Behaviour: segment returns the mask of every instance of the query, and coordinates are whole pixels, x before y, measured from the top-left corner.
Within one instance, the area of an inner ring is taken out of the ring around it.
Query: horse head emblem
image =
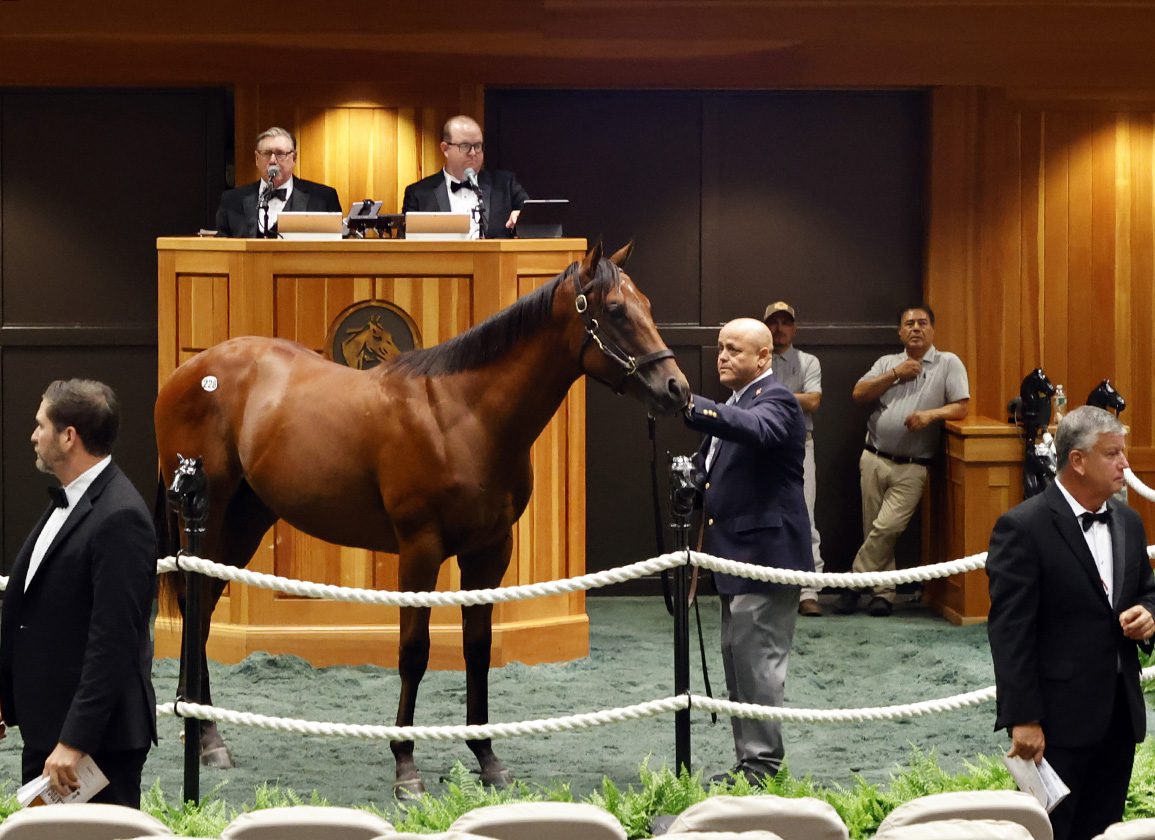
[[[1122,395],[1112,386],[1109,379],[1104,379],[1089,393],[1085,404],[1102,408],[1112,412],[1117,416],[1126,408],[1126,402]]]
[[[353,327],[347,328],[348,337],[341,344],[343,358],[348,367],[363,370],[371,368],[390,358],[399,355],[401,351],[394,342],[392,335],[385,327],[379,314],[373,314],[361,328]]]
[[[178,465],[174,473],[173,481],[166,493],[169,502],[186,523],[186,527],[202,526],[208,515],[209,500],[208,483],[203,468],[203,461],[201,457],[187,458],[178,453]]]

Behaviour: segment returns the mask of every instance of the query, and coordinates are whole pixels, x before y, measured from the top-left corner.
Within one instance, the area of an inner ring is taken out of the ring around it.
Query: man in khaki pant
[[[905,308],[900,314],[898,334],[905,351],[880,357],[854,388],[852,398],[861,405],[873,405],[860,464],[864,541],[853,561],[853,572],[894,570],[894,546],[910,520],[922,495],[929,465],[938,449],[942,421],[964,419],[968,411],[969,384],[965,368],[957,355],[934,348],[934,313],[928,305]],[[892,611],[896,588],[890,585],[874,587],[867,609],[871,616],[888,616]],[[857,609],[859,592],[843,592],[836,604],[836,612],[847,615]]]

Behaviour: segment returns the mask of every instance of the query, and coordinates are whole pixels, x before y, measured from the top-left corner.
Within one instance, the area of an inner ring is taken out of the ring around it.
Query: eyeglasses
[[[294,154],[295,150],[282,151],[274,150],[265,150],[257,149],[256,154],[260,157],[267,160],[274,157],[282,162]]]
[[[476,142],[472,143],[468,142],[459,142],[455,143],[447,142],[447,146],[454,147],[462,154],[477,153],[483,152],[484,142]]]

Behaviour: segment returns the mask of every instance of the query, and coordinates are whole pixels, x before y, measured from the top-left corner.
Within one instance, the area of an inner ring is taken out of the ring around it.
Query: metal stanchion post
[[[690,520],[700,481],[697,470],[688,456],[674,456],[671,460],[671,527],[673,531],[674,552],[685,552],[688,558]],[[688,696],[690,692],[689,593],[689,562],[673,569],[674,653],[674,690],[676,695]],[[692,772],[691,751],[690,708],[675,712],[675,763],[678,772]]]
[[[183,556],[200,556],[201,541],[208,512],[208,489],[200,458],[191,459],[181,458],[168,494],[169,503],[176,507],[183,521],[187,548],[179,553]],[[185,700],[198,703],[203,702],[200,690],[202,681],[202,659],[200,578],[192,570],[184,570],[185,593],[182,653],[182,667],[185,677]],[[201,720],[186,716],[184,726],[184,800],[199,802],[199,783]]]

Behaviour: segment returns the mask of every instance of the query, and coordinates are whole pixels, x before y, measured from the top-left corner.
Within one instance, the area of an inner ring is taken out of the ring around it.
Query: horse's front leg
[[[463,650],[466,667],[467,691],[467,724],[482,725],[488,723],[488,678],[491,656],[493,604],[462,607]],[[459,561],[463,590],[482,589],[499,586],[511,556],[512,538],[508,537],[501,545],[489,550],[460,556]],[[491,739],[468,740],[468,744],[480,764],[480,778],[483,783],[497,787],[506,787],[512,783],[512,776],[492,750]]]
[[[396,726],[413,726],[417,691],[428,665],[430,647],[429,632],[430,608],[401,608],[398,669],[401,680],[401,686],[396,719]],[[399,584],[402,591],[431,591],[435,589],[438,569],[443,559],[439,552],[439,546],[426,546],[419,550],[403,545],[400,554]],[[414,741],[392,741],[391,746],[396,765],[394,793],[398,799],[412,798],[425,793],[425,787],[413,757]]]

